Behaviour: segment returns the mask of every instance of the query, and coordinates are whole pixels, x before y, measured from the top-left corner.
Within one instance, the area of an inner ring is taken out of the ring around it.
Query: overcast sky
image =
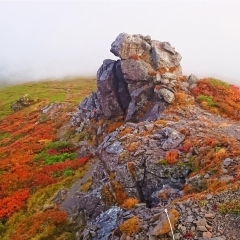
[[[240,1],[199,1],[195,0],[183,1],[159,1],[118,1],[114,0],[106,1],[26,1],[0,1],[0,82],[7,81],[13,81],[17,82],[40,79],[51,77],[63,77],[75,75],[95,75],[103,60],[107,58],[116,59],[110,52],[110,46],[120,32],[124,32],[132,34],[137,33],[145,35],[150,35],[152,39],[170,42],[182,56],[181,66],[185,75],[195,74],[200,77],[214,77],[240,85]]]

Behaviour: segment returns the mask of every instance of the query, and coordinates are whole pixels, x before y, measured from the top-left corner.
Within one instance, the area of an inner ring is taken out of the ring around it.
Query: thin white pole
[[[167,217],[170,227],[172,235],[173,240],[175,240],[173,229],[171,224],[170,220],[167,209],[165,209],[165,214],[166,212]]]

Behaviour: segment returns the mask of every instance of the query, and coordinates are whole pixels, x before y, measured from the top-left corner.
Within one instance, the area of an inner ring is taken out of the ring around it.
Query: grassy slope
[[[48,199],[52,197],[59,189],[68,187],[73,182],[83,176],[88,167],[87,158],[78,159],[75,154],[76,148],[66,146],[62,147],[57,140],[56,130],[62,125],[68,122],[70,116],[67,113],[74,110],[78,103],[93,91],[96,87],[96,80],[92,78],[82,78],[78,78],[52,81],[35,82],[18,85],[6,86],[0,87],[0,238],[6,240],[18,238],[22,240],[31,239],[41,239],[45,237],[47,239],[72,239],[74,231],[73,226],[68,224],[65,213],[60,211],[56,205],[52,206],[46,211],[41,210],[48,204]],[[11,112],[11,105],[26,94],[32,99],[38,100],[36,104],[23,109],[15,113]],[[40,112],[41,107],[45,106],[51,102],[61,103],[50,111],[51,116],[45,115]],[[36,157],[42,154],[44,154],[52,161],[50,163],[40,157],[36,162]],[[47,226],[44,224],[48,218]],[[70,156],[69,161],[65,156]]]
[[[96,87],[96,82],[94,78],[83,78],[79,77],[77,78],[73,78],[61,80],[48,81],[36,82],[32,82],[19,85],[4,86],[0,88],[0,119],[10,114],[11,114],[11,105],[17,100],[27,94],[31,99],[39,100],[46,103],[53,102],[58,102],[69,101],[77,104],[78,103],[83,100],[83,98],[90,94]]]

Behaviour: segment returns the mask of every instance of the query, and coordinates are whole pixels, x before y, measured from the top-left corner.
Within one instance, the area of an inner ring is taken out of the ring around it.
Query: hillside
[[[214,240],[237,239],[240,234],[240,99],[240,88],[213,78],[198,79],[195,75],[183,76],[180,64],[181,56],[169,43],[153,40],[148,36],[122,34],[118,36],[111,46],[111,50],[120,60],[105,60],[97,73],[97,82],[93,79],[73,79],[25,84],[0,88],[1,103],[0,130],[0,235],[3,240],[58,239],[173,239],[169,222],[173,225],[175,239],[210,239]],[[16,106],[16,100],[23,108],[12,111],[11,106]]]

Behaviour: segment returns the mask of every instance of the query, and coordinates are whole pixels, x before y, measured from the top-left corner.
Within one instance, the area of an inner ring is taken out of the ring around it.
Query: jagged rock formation
[[[165,158],[166,152],[176,148],[185,140],[185,135],[179,132],[176,128],[170,124],[153,122],[160,118],[164,109],[174,101],[176,91],[180,89],[187,92],[195,80],[194,76],[189,77],[189,83],[183,78],[180,64],[181,56],[169,43],[153,40],[148,36],[132,35],[121,33],[111,45],[111,52],[120,59],[116,61],[108,59],[104,61],[97,73],[97,91],[93,93],[80,104],[78,112],[73,115],[71,123],[77,127],[77,132],[82,133],[87,129],[91,129],[90,138],[98,137],[97,145],[89,147],[86,141],[82,141],[78,144],[83,153],[89,152],[95,154],[99,160],[92,169],[93,183],[93,191],[84,196],[80,195],[66,199],[62,204],[62,208],[72,215],[75,212],[79,212],[90,220],[87,227],[82,235],[82,239],[107,239],[111,232],[120,224],[122,217],[127,214],[125,210],[112,205],[121,205],[129,196],[142,202],[133,214],[138,215],[142,212],[146,226],[143,234],[150,237],[161,235],[170,232],[169,228],[162,233],[158,228],[167,223],[165,213],[157,214],[162,217],[154,220],[152,225],[148,223],[148,219],[155,219],[156,211],[162,212],[161,208],[151,211],[147,208],[156,207],[161,202],[158,196],[167,189],[168,193],[168,200],[181,195],[181,191],[186,177],[189,173],[188,165],[161,165],[160,160]],[[109,134],[103,129],[105,124],[98,124],[104,120],[113,123],[120,115],[123,119],[122,126],[116,129]],[[104,233],[98,228],[90,226],[100,225],[105,224]],[[192,101],[192,98],[188,96],[186,101]],[[113,221],[108,222],[109,215]],[[171,215],[174,224],[176,219]],[[91,207],[87,206],[91,202]]]
[[[151,40],[150,36],[134,35],[130,35],[122,32],[111,45],[111,52],[121,59],[116,61],[107,59],[103,61],[102,65],[97,72],[97,91],[80,104],[78,117],[82,121],[85,117],[98,119],[99,118],[104,118],[108,119],[122,115],[126,116],[124,121],[137,122],[144,120],[156,120],[167,103],[171,103],[174,99],[174,93],[178,84],[177,78],[182,75],[180,63],[181,55],[167,42],[163,42]]]

